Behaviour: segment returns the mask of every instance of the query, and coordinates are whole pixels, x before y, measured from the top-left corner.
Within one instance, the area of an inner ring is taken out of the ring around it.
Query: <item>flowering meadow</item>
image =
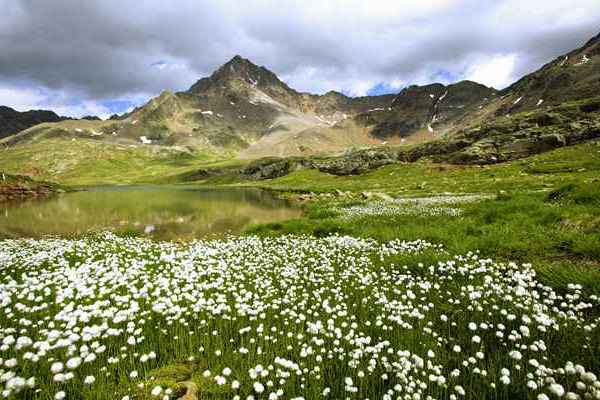
[[[336,212],[341,215],[343,220],[350,220],[363,217],[371,217],[376,216],[380,217],[409,216],[447,216],[454,217],[459,216],[463,210],[456,205],[471,203],[492,198],[494,196],[479,194],[472,194],[470,195],[444,195],[424,197],[414,197],[398,198],[393,201],[372,201],[355,205],[342,207],[337,207]]]
[[[386,242],[342,236],[319,238],[305,236],[239,237],[182,244],[156,242],[139,238],[124,238],[108,233],[81,239],[6,240],[0,242],[0,396],[11,399],[266,399],[600,399],[600,298],[573,284],[561,293],[540,283],[532,266],[497,262],[474,253],[450,254],[441,246],[420,240]]]

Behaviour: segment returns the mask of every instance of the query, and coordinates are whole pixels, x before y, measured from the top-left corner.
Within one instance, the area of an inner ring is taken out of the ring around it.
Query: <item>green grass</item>
[[[272,180],[248,183],[249,184],[282,191],[329,192],[336,190],[349,191],[379,191],[401,195],[424,195],[447,192],[460,193],[497,192],[501,190],[514,192],[522,191],[546,190],[571,182],[600,183],[600,141],[596,140],[582,144],[563,148],[521,160],[488,166],[461,166],[431,163],[427,161],[411,163],[388,165],[361,175],[347,176],[336,176],[313,170],[302,170],[283,177]]]
[[[563,287],[570,282],[580,283],[594,293],[600,293],[600,140],[586,143],[560,149],[518,161],[485,167],[440,165],[427,162],[386,166],[362,175],[350,176],[335,176],[312,170],[299,171],[284,177],[258,183],[260,187],[289,192],[331,192],[337,190],[355,192],[383,192],[397,196],[423,196],[448,193],[481,193],[496,194],[494,199],[461,206],[464,211],[460,217],[438,216],[399,216],[389,217],[373,216],[347,221],[331,210],[336,207],[364,202],[356,197],[350,200],[323,199],[308,204],[306,218],[254,227],[248,232],[264,235],[276,235],[288,233],[305,233],[320,236],[336,233],[387,240],[398,238],[412,240],[420,238],[444,244],[455,253],[478,249],[484,255],[509,261],[532,262],[544,282],[556,288]]]
[[[234,170],[242,164],[234,160],[211,160],[201,155],[197,158],[175,153],[153,153],[149,148],[123,149],[115,152],[113,147],[93,141],[66,142],[62,141],[48,141],[41,144],[21,146],[0,161],[8,169],[23,170],[34,164],[42,166],[40,175],[73,184],[148,182],[177,183],[182,174],[200,169],[220,168],[224,171],[201,182],[206,185],[256,186],[284,192],[331,192],[338,190],[357,193],[362,191],[383,192],[396,196],[422,196],[447,193],[503,193],[495,199],[463,206],[465,212],[459,218],[417,216],[371,217],[356,221],[342,221],[332,210],[331,199],[309,204],[305,219],[255,227],[249,232],[265,234],[308,233],[319,236],[337,233],[388,240],[396,238],[416,239],[420,238],[442,243],[457,252],[479,249],[483,254],[502,259],[533,263],[545,281],[554,285],[563,285],[571,277],[596,291],[599,286],[600,255],[598,190],[600,183],[600,141],[597,140],[559,149],[522,160],[490,166],[453,166],[422,161],[417,163],[389,165],[361,175],[349,176],[334,176],[314,170],[302,170],[277,179],[261,181],[242,181]],[[83,147],[90,156],[77,161],[77,168],[61,167],[62,161],[53,157],[53,152],[64,151],[64,145],[68,151],[78,152]]]
[[[593,293],[600,294],[600,186],[575,185],[571,184],[550,192],[500,194],[494,198],[460,206],[463,212],[460,216],[368,216],[347,220],[331,210],[357,203],[357,201],[318,202],[308,206],[306,218],[252,227],[248,233],[264,235],[277,235],[290,233],[323,236],[338,234],[375,238],[384,241],[399,238],[409,240],[421,239],[444,244],[451,252],[462,253],[472,250],[479,250],[483,255],[499,259],[533,264],[545,282],[556,288],[564,287],[568,283],[580,283]],[[557,197],[555,193],[564,193]]]
[[[38,179],[59,182],[66,185],[83,186],[88,185],[163,182],[167,176],[183,173],[206,166],[213,167],[228,163],[215,158],[216,156],[206,153],[191,153],[178,149],[171,149],[166,147],[117,145],[91,139],[79,139],[75,141],[63,139],[48,139],[46,140],[0,149],[0,170],[10,173],[26,174]]]

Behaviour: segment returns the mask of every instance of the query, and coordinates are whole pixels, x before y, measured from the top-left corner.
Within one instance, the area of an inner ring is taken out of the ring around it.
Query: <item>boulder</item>
[[[311,163],[307,159],[284,158],[268,158],[256,161],[247,166],[240,171],[240,173],[250,179],[254,180],[271,179],[287,175],[292,172],[310,167]]]

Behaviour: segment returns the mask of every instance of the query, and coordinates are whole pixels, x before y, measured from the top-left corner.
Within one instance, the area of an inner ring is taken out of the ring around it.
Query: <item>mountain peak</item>
[[[234,69],[238,67],[243,68],[257,68],[255,69],[261,68],[255,64],[248,59],[245,58],[239,55],[236,55],[220,67],[217,71],[223,69],[225,69],[230,68],[228,69],[234,68]]]
[[[235,55],[234,57],[220,67],[207,78],[202,78],[191,87],[189,92],[194,93],[204,92],[212,88],[224,86],[233,81],[241,81],[253,86],[266,87],[274,85],[285,85],[276,75],[265,67],[256,65],[251,61],[239,55]]]
[[[274,75],[273,73],[264,67],[258,66],[248,59],[244,58],[239,55],[235,55],[231,60],[221,66],[213,75],[220,78],[233,79],[239,79],[248,81],[253,84],[263,75]]]
[[[35,125],[46,122],[57,122],[68,118],[66,118],[58,115],[52,111],[44,110],[33,110],[22,112],[17,111],[10,107],[0,105],[0,139],[26,129]]]
[[[253,64],[251,61],[237,54],[228,61],[225,65],[232,64],[239,64],[248,63]]]

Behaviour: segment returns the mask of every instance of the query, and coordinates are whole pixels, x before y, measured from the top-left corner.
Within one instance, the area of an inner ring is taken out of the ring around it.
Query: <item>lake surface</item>
[[[269,192],[256,189],[216,189],[145,186],[94,187],[86,191],[62,194],[46,200],[11,204],[0,204],[0,237],[29,237],[60,236],[107,230],[122,232],[134,232],[161,240],[169,240],[220,237],[230,233],[237,233],[252,224],[273,222],[299,217],[302,211],[289,202],[278,198]]]

